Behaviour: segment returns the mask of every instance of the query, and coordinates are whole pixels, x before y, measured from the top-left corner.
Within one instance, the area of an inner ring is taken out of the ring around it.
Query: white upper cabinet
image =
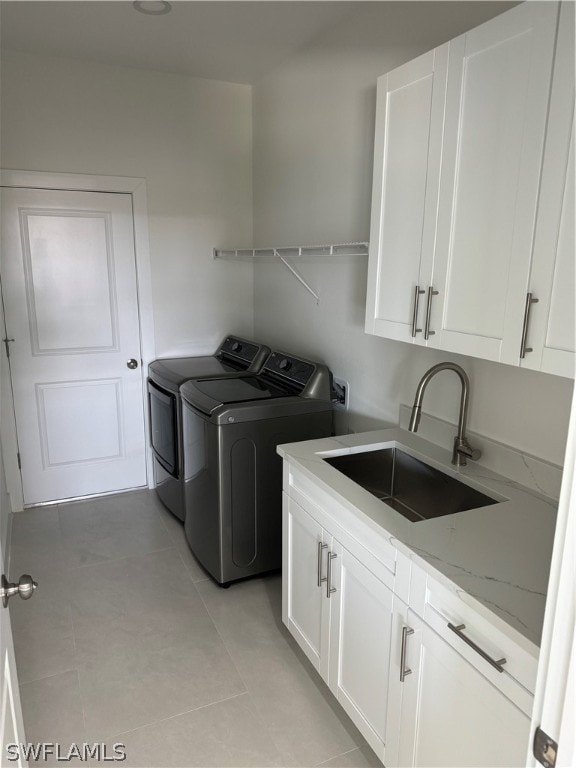
[[[436,332],[431,345],[447,350],[507,363],[518,363],[532,242],[536,215],[558,9],[555,3],[525,3],[450,42],[450,54],[434,281],[439,294],[433,308],[432,327]]]
[[[448,56],[448,45],[444,45],[379,78],[378,87],[367,308],[366,331],[390,338],[406,341],[422,340],[421,311],[424,305],[424,289],[431,281],[439,183]]]
[[[574,78],[574,3],[562,3],[547,134],[543,164],[539,208],[528,291],[537,302],[531,305],[524,341],[524,354],[520,366],[573,378],[575,369],[575,302],[576,280],[575,274],[574,195],[575,180],[574,175],[574,111],[575,101]]]
[[[574,319],[573,304],[573,177],[567,172],[574,99],[573,40],[567,40],[573,24],[563,8],[555,63],[554,59],[558,20],[558,4],[526,2],[379,79],[366,331],[375,334],[481,358],[571,375]],[[534,352],[521,359],[522,343]],[[538,294],[538,304],[527,301],[528,293]],[[553,66],[555,79],[549,113]],[[533,311],[525,323],[526,307]],[[408,95],[416,102],[408,108]]]

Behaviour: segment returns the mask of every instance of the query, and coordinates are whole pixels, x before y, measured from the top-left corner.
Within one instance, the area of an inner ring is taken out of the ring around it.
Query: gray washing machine
[[[179,388],[186,380],[208,376],[232,377],[260,371],[270,352],[268,347],[233,336],[227,336],[213,355],[188,358],[159,359],[150,364],[148,374],[148,392],[150,423],[150,435],[153,452],[154,479],[157,493],[164,505],[183,522],[185,513],[182,447],[182,421]]]
[[[325,366],[278,352],[272,352],[259,375],[230,379],[214,378],[188,382],[181,387],[184,443],[184,479],[186,511],[185,530],[190,548],[199,561],[218,583],[225,586],[233,581],[280,568],[282,541],[282,462],[275,449],[279,444],[324,437],[332,434],[331,374]]]

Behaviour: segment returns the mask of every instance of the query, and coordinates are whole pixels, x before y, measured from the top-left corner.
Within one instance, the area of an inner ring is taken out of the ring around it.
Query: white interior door
[[[25,505],[120,490],[146,485],[144,410],[131,195],[122,194],[22,189],[2,190],[2,282],[11,371]],[[137,367],[128,367],[128,360],[134,360]]]

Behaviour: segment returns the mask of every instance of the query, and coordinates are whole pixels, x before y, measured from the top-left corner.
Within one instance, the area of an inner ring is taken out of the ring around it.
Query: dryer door
[[[175,395],[157,387],[154,383],[148,381],[150,416],[151,442],[154,453],[158,461],[170,475],[177,478],[178,474],[177,416],[177,399]]]

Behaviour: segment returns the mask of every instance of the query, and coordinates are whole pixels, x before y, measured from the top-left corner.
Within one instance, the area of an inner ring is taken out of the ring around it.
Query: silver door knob
[[[127,363],[127,367],[130,369],[135,369],[138,367],[138,363],[136,359],[129,359]]]
[[[7,607],[9,598],[17,594],[24,600],[29,599],[33,594],[38,585],[29,574],[22,575],[17,584],[8,582],[4,574],[3,573],[1,579],[0,596],[2,600],[3,607]]]

